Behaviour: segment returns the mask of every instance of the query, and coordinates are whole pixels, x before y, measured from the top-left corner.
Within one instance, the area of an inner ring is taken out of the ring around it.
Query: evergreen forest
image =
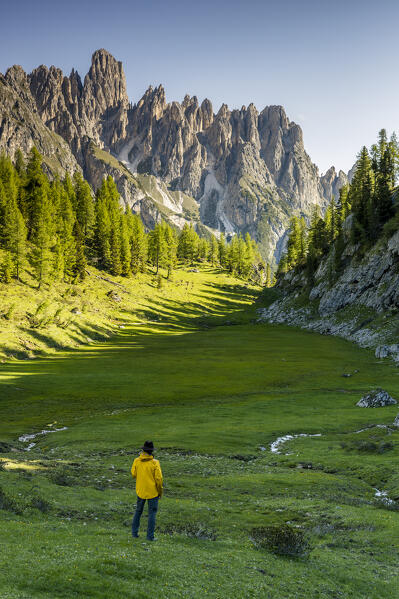
[[[29,269],[39,287],[54,280],[74,283],[85,280],[88,265],[92,265],[113,275],[129,277],[152,267],[158,276],[160,268],[166,269],[169,278],[177,264],[192,266],[197,262],[210,264],[221,268],[240,278],[254,282],[271,284],[271,267],[264,264],[256,244],[249,234],[234,236],[227,241],[222,233],[218,239],[210,232],[206,237],[200,237],[192,224],[186,223],[181,232],[165,221],[157,222],[153,230],[146,231],[139,215],[133,214],[129,208],[123,209],[117,187],[111,176],[105,177],[95,195],[79,171],[71,178],[67,173],[63,180],[56,178],[50,180],[42,168],[42,157],[34,146],[25,161],[22,151],[18,151],[14,163],[4,155],[0,156],[0,243],[1,255],[0,274],[2,283],[9,283],[14,279],[21,281],[25,269]]]

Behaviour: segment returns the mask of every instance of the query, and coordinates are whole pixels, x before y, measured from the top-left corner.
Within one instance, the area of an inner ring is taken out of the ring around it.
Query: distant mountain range
[[[298,124],[290,122],[281,106],[268,106],[259,113],[253,104],[232,111],[224,104],[215,115],[210,101],[205,99],[200,105],[196,97],[186,96],[182,103],[166,101],[163,87],[149,88],[141,99],[134,104],[129,101],[123,67],[110,53],[102,49],[93,53],[91,66],[83,81],[74,69],[68,78],[56,67],[40,66],[28,75],[20,66],[13,66],[4,75],[0,74],[0,149],[13,156],[19,147],[25,154],[34,144],[44,156],[46,168],[54,175],[81,169],[95,190],[99,186],[104,175],[109,173],[114,177],[124,203],[135,212],[140,212],[146,225],[151,228],[161,217],[181,228],[186,221],[195,222],[199,231],[216,230],[229,234],[248,232],[256,238],[266,259],[271,262],[278,261],[283,247],[290,216],[294,214],[309,216],[316,203],[322,212],[333,195],[337,196],[340,187],[348,182],[346,174],[331,167],[322,178],[304,148],[302,131]]]

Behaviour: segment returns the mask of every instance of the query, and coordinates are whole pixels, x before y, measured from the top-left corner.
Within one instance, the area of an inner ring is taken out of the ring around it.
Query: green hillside
[[[91,309],[77,316],[90,327],[119,333],[111,338],[37,360],[7,360],[0,364],[0,539],[0,597],[17,599],[70,598],[225,598],[230,597],[390,599],[397,596],[399,517],[396,503],[376,496],[376,489],[387,492],[390,498],[399,498],[398,429],[376,427],[393,423],[398,407],[363,409],[354,406],[363,393],[378,384],[399,398],[398,369],[345,341],[284,327],[254,323],[259,289],[205,266],[200,272],[175,271],[174,280],[160,290],[149,278],[125,283],[129,292],[110,308],[104,298],[108,283],[92,277],[82,285],[86,292],[73,297],[76,303],[87,301]],[[136,498],[129,468],[145,438],[153,438],[165,477],[165,493],[158,516],[158,542],[149,546],[142,537],[133,542],[129,528]],[[17,438],[46,429],[55,431],[23,442]],[[306,434],[319,436],[299,436],[270,447],[279,437]],[[275,548],[268,546],[270,527],[274,527]],[[84,329],[77,321],[72,337]],[[94,308],[105,311],[95,322]]]

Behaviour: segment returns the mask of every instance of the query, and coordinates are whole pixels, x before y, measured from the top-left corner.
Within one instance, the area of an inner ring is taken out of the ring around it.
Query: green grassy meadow
[[[360,409],[354,405],[367,390],[379,385],[399,399],[399,370],[387,361],[377,361],[372,353],[339,339],[281,326],[256,324],[256,311],[266,300],[257,289],[209,268],[196,272],[176,271],[174,281],[157,290],[150,278],[131,283],[130,295],[108,314],[110,338],[32,360],[4,360],[0,367],[0,599],[146,598],[226,598],[314,599],[348,598],[387,599],[398,597],[399,513],[396,505],[375,497],[376,489],[385,490],[392,499],[399,498],[399,429],[377,427],[392,424],[399,408]],[[144,515],[140,539],[131,539],[130,524],[135,504],[134,484],[130,474],[131,463],[146,438],[155,442],[165,478],[165,491],[158,514],[156,543],[145,542]],[[297,558],[278,555],[253,543],[253,528],[286,525],[304,533],[311,549]],[[64,427],[68,429],[34,438],[36,445],[28,452],[19,435]],[[279,453],[272,453],[269,445],[279,437],[304,433],[322,436],[294,438],[279,446]]]

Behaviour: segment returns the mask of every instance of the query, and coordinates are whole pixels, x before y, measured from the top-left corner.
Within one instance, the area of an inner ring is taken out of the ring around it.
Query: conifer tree
[[[178,258],[184,263],[188,263],[192,264],[197,257],[198,249],[199,238],[192,225],[185,224],[181,233],[179,237],[178,246]]]
[[[163,233],[166,247],[165,254],[165,266],[168,271],[168,278],[170,278],[174,268],[175,268],[177,261],[177,254],[178,240],[177,236],[175,232],[167,223],[163,223]]]
[[[26,173],[26,166],[24,157],[22,151],[18,148],[15,155],[15,168],[19,177],[22,179],[25,177]]]
[[[206,239],[203,238],[199,240],[198,245],[198,259],[202,261],[203,262],[207,261],[209,253],[209,245]]]
[[[287,243],[286,257],[287,267],[290,269],[294,268],[298,265],[300,256],[301,248],[301,229],[299,221],[297,217],[293,216],[290,222],[290,232]]]
[[[84,248],[85,246],[82,231],[78,220],[75,220],[73,232],[75,240],[75,244],[76,252],[75,256],[74,273],[75,279],[81,282],[86,278],[86,266],[87,266]]]
[[[367,238],[367,234],[369,230],[369,225],[370,205],[372,201],[374,186],[375,175],[373,172],[370,157],[367,148],[364,146],[360,152],[356,166],[356,170],[353,178],[348,197],[354,216],[352,230],[352,237],[354,242],[363,241]]]
[[[218,243],[218,251],[219,257],[218,255],[219,263],[223,269],[226,267],[226,262],[227,250],[225,237],[223,233],[221,233],[220,236]]]
[[[212,265],[213,266],[214,266],[218,263],[219,259],[219,253],[218,242],[215,236],[213,234],[211,237],[209,253],[209,259]]]
[[[63,186],[67,196],[75,212],[76,212],[77,205],[76,196],[75,190],[70,176],[67,172],[63,181]]]
[[[25,181],[24,192],[21,196],[20,207],[22,213],[26,221],[28,232],[28,239],[30,240],[34,237],[38,219],[38,212],[42,212],[44,206],[48,199],[48,179],[44,174],[42,168],[42,157],[34,146],[29,153],[29,158],[27,166],[27,171]]]
[[[271,267],[269,263],[266,263],[266,277],[265,284],[267,288],[270,288],[272,285],[272,276]]]
[[[137,215],[129,215],[129,224],[131,239],[131,269],[133,273],[144,272],[147,258],[147,240],[143,224],[140,217]]]
[[[123,214],[121,220],[121,233],[120,231],[121,238],[121,271],[123,276],[127,276],[131,275],[131,242],[129,226],[129,218],[127,214]]]
[[[85,181],[80,173],[76,172],[73,177],[74,191],[76,202],[76,217],[79,223],[86,246],[89,245],[92,235],[92,231],[95,219],[94,208],[94,204],[89,184]]]
[[[155,228],[149,233],[148,238],[148,256],[152,264],[156,269],[156,275],[159,271],[159,267],[165,266],[167,255],[167,249],[165,237],[165,230],[161,222],[156,224]]]
[[[74,277],[75,264],[76,260],[76,247],[74,233],[74,225],[76,219],[72,204],[71,197],[66,188],[57,178],[50,185],[49,195],[51,200],[55,222],[55,240],[53,272],[55,277],[60,280],[69,280]]]
[[[32,208],[31,213],[31,236],[32,248],[30,258],[38,283],[39,289],[44,281],[46,282],[50,271],[51,261],[51,249],[54,239],[54,222],[52,218],[51,207],[46,184],[35,189],[34,194],[35,204]]]

